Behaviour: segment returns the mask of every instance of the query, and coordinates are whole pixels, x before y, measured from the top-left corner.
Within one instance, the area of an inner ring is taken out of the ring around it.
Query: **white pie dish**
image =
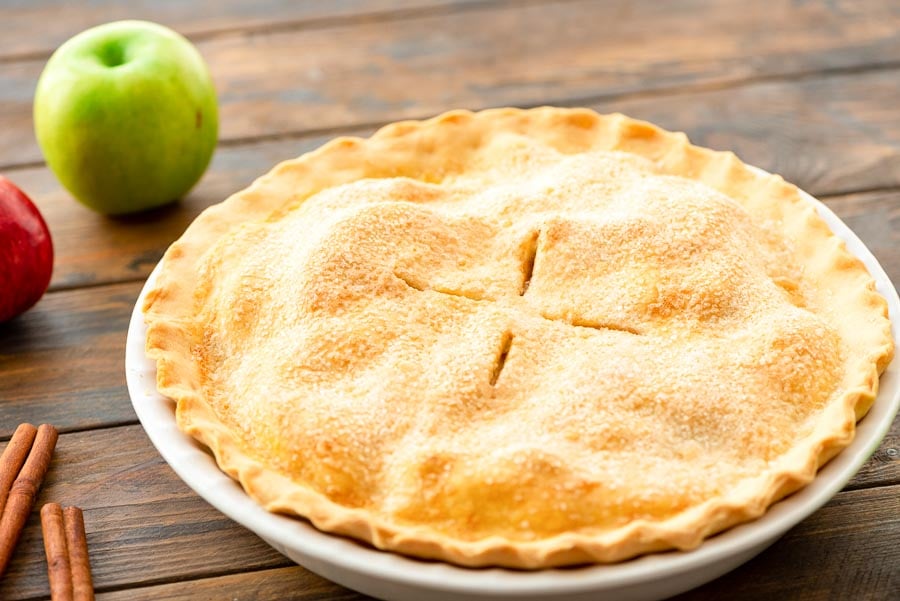
[[[847,483],[878,446],[900,407],[900,365],[891,364],[882,376],[879,395],[868,415],[858,424],[857,436],[849,447],[825,466],[810,485],[771,507],[763,517],[713,537],[695,551],[658,553],[618,564],[528,572],[504,569],[469,569],[438,562],[426,562],[380,551],[349,539],[320,532],[304,520],[268,513],[253,501],[238,484],[219,470],[211,453],[176,427],[173,402],[155,391],[155,365],[144,354],[145,328],[140,308],[154,278],[155,270],[138,300],[130,323],[126,348],[126,379],[134,408],[149,438],[178,475],[210,504],[254,532],[287,557],[330,580],[375,597],[395,600],[510,599],[592,599],[651,600],[670,596],[712,580],[753,557],[826,502]],[[850,251],[865,263],[889,305],[895,339],[900,306],[896,290],[864,244],[828,208],[810,197],[831,229],[846,242]]]

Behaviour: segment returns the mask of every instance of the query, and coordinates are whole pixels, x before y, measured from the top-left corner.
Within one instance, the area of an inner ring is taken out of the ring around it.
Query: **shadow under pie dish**
[[[529,568],[616,561],[661,549],[693,549],[711,534],[761,515],[771,503],[811,481],[819,467],[851,442],[856,421],[868,411],[893,351],[886,306],[862,263],[848,252],[793,185],[745,166],[732,155],[691,146],[685,137],[619,115],[603,116],[581,109],[454,111],[431,120],[392,124],[366,140],[343,138],[278,167],[245,190],[203,213],[168,251],[144,300],[148,356],[156,361],[158,390],[176,401],[178,426],[210,448],[221,467],[267,510],[303,516],[324,531],[356,537],[383,549],[465,565]]]

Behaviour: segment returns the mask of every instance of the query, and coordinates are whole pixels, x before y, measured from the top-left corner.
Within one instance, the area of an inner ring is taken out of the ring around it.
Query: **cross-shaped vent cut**
[[[562,316],[552,316],[540,311],[531,314],[546,320],[578,328],[587,328],[600,331],[618,331],[638,336],[643,335],[640,330],[620,324],[586,319],[575,316],[571,317],[567,314]],[[429,291],[479,302],[501,300],[461,290],[453,290],[427,284],[414,276],[395,271],[394,275],[412,289],[421,292]],[[522,264],[522,282],[519,289],[519,296],[524,296],[528,290],[534,274],[535,263],[537,259],[540,231],[535,231],[524,244],[521,256]],[[513,333],[508,330],[503,333],[489,378],[490,386],[495,387],[506,364],[514,339]]]

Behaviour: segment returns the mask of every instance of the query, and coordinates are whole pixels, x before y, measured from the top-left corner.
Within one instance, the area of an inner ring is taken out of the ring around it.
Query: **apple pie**
[[[686,137],[621,115],[599,115],[586,109],[452,111],[427,121],[394,123],[367,139],[345,137],[277,166],[246,189],[204,212],[167,251],[143,308],[148,326],[147,353],[157,364],[158,390],[176,401],[178,426],[210,448],[221,467],[267,510],[303,517],[322,530],[366,541],[378,548],[470,566],[540,567],[615,561],[658,550],[694,548],[713,533],[761,516],[772,503],[811,481],[817,469],[847,445],[876,396],[879,375],[894,354],[885,300],[875,291],[873,278],[792,184],[742,164],[734,155],[691,146]]]

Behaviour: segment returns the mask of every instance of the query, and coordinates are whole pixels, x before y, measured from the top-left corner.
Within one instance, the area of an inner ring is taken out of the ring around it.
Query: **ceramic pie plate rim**
[[[558,599],[605,593],[620,599],[657,599],[703,584],[745,562],[823,505],[851,479],[883,440],[900,408],[900,366],[896,360],[882,374],[877,398],[866,417],[858,423],[854,441],[819,471],[817,477],[807,486],[772,506],[760,519],[734,527],[709,539],[694,551],[657,553],[616,564],[541,570],[531,572],[499,568],[463,568],[440,562],[423,561],[375,549],[341,536],[320,532],[305,520],[269,513],[249,497],[237,483],[219,469],[210,451],[180,430],[175,423],[174,402],[155,391],[155,363],[145,356],[146,329],[140,307],[158,272],[158,265],[148,278],[132,313],[126,343],[126,383],[135,412],[150,440],[181,479],[219,511],[254,532],[280,552],[314,572],[356,590],[382,598],[413,599],[503,598]],[[835,234],[846,242],[849,251],[862,260],[875,280],[877,289],[888,301],[892,333],[895,340],[900,319],[900,298],[882,267],[858,237],[824,204],[803,192]]]

